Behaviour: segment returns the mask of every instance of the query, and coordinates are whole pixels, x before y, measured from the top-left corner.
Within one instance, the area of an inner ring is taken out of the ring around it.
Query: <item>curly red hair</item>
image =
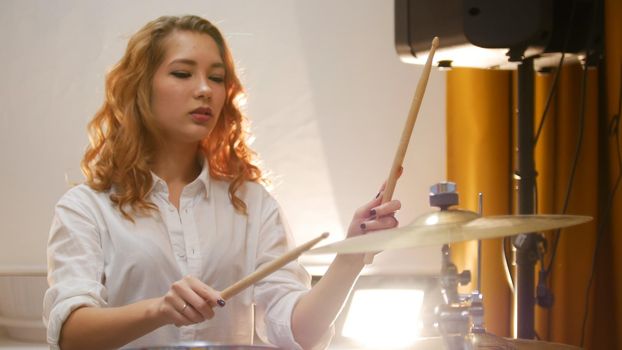
[[[130,38],[124,56],[106,76],[105,101],[88,125],[90,143],[81,162],[81,167],[86,177],[86,183],[96,191],[114,190],[109,197],[127,219],[133,220],[129,207],[135,213],[144,213],[157,207],[146,198],[152,187],[151,162],[153,158],[154,142],[158,130],[153,121],[150,105],[152,79],[165,54],[164,39],[175,30],[198,32],[210,35],[218,45],[225,68],[225,88],[227,93],[221,116],[210,135],[200,142],[200,146],[207,158],[211,177],[229,182],[229,194],[231,202],[239,212],[246,213],[246,205],[235,193],[245,181],[264,182],[261,170],[253,163],[256,155],[247,144],[247,121],[240,109],[238,102],[245,92],[236,74],[232,56],[220,31],[208,21],[198,16],[164,16],[148,23]]]

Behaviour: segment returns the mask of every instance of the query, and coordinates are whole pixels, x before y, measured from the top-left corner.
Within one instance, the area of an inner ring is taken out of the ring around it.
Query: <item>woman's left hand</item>
[[[395,217],[395,212],[401,208],[401,202],[398,200],[391,200],[385,203],[382,203],[382,199],[386,183],[382,185],[382,186],[376,198],[365,204],[356,210],[348,230],[347,238],[355,237],[361,235],[374,231],[393,228],[398,226],[399,222]]]

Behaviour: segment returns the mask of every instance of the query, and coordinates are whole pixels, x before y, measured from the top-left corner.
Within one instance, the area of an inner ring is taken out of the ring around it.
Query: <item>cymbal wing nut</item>
[[[458,194],[456,188],[456,184],[452,182],[440,182],[430,187],[429,200],[431,207],[438,207],[442,210],[446,210],[446,209],[459,203],[459,199]]]

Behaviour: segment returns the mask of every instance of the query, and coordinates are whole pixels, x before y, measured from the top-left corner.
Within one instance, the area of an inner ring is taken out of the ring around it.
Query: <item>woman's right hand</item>
[[[217,306],[223,307],[225,303],[221,297],[219,292],[213,289],[195,277],[189,275],[172,284],[168,292],[162,297],[158,298],[157,307],[157,314],[164,324],[173,324],[178,327],[199,323],[214,317],[214,308]]]

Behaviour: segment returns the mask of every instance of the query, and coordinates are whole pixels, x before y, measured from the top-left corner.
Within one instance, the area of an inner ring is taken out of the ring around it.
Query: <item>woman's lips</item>
[[[192,113],[191,116],[192,120],[198,123],[204,123],[210,120],[211,119],[211,115],[204,114],[198,113]]]
[[[212,116],[212,113],[211,108],[207,107],[201,107],[196,109],[191,112],[191,116],[193,120],[194,121],[198,123],[204,123],[210,120]]]

